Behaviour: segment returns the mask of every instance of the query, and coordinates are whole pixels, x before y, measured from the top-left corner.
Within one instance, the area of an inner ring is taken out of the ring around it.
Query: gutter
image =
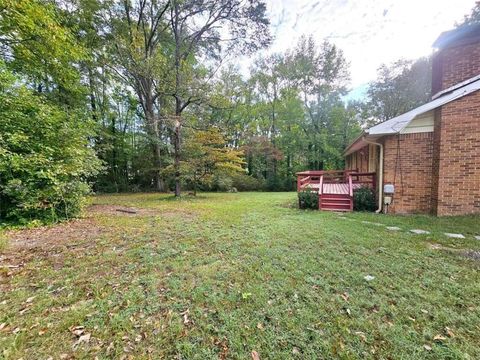
[[[378,214],[382,211],[383,197],[383,165],[384,149],[383,144],[376,142],[366,140],[365,135],[362,139],[364,142],[378,146],[379,146],[380,150],[379,167],[379,189],[378,204],[378,208],[375,212]]]

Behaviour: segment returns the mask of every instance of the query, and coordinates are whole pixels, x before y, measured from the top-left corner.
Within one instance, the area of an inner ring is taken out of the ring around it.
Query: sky
[[[366,83],[375,79],[377,68],[383,63],[390,63],[401,58],[413,59],[431,54],[433,50],[431,45],[441,32],[449,30],[471,10],[475,4],[475,0],[267,0],[267,9],[273,35],[275,39],[269,52],[281,52],[293,46],[302,34],[312,34],[318,42],[326,39],[340,47],[344,52],[346,59],[350,62],[351,84],[354,93],[360,94]]]

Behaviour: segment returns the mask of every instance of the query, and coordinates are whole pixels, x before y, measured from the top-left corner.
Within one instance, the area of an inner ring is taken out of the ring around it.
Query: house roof
[[[442,49],[451,46],[461,44],[480,39],[480,24],[472,24],[468,25],[464,25],[458,28],[448,31],[442,32],[433,44],[433,48]]]
[[[458,87],[453,86],[451,91],[429,102],[410,111],[365,130],[363,134],[350,145],[349,145],[345,151],[345,155],[348,155],[353,152],[368,144],[368,141],[374,141],[383,136],[400,133],[404,129],[418,116],[424,114],[445,104],[465,96],[480,89],[480,79],[478,75],[468,81],[464,81],[465,85]]]

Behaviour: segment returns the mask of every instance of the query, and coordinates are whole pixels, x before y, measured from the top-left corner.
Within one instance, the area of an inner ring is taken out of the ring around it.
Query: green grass
[[[463,256],[462,249],[479,250],[480,242],[472,236],[480,233],[480,217],[436,218],[424,216],[407,217],[354,213],[341,217],[334,213],[298,210],[292,207],[297,196],[293,193],[240,193],[236,194],[207,194],[176,200],[167,195],[143,194],[100,196],[93,199],[96,204],[114,204],[152,210],[136,216],[96,214],[97,223],[106,229],[98,239],[39,252],[27,259],[24,267],[10,275],[0,269],[0,324],[5,324],[0,333],[0,348],[5,359],[59,358],[61,354],[73,358],[117,358],[218,359],[249,359],[251,351],[256,350],[262,359],[374,358],[385,359],[480,359],[480,261]],[[398,226],[404,229],[419,228],[432,231],[430,235],[414,235],[405,231],[393,232],[371,222]],[[76,338],[68,328],[82,325],[92,339],[73,348]],[[468,235],[466,239],[448,239],[442,232],[459,232]],[[432,250],[431,243],[441,244],[444,248]],[[365,275],[375,276],[373,281],[365,281]]]

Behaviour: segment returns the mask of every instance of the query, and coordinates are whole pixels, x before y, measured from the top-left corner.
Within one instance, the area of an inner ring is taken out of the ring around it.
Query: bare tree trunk
[[[175,196],[178,197],[181,195],[181,191],[180,170],[180,148],[181,144],[180,133],[181,122],[180,121],[180,117],[175,118],[174,141],[174,153],[175,187]]]
[[[158,120],[155,115],[153,101],[150,97],[145,99],[145,110],[146,117],[154,159],[154,164],[156,168],[155,173],[155,186],[157,191],[161,192],[165,192],[165,184],[161,172],[163,166],[160,142],[160,137],[161,135]]]

